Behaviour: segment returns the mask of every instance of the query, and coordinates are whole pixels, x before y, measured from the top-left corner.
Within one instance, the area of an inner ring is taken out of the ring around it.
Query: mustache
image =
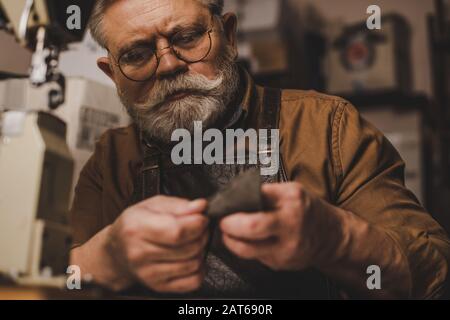
[[[211,79],[192,70],[188,70],[169,76],[156,78],[146,93],[135,99],[119,86],[116,86],[118,95],[127,112],[135,124],[150,138],[163,143],[170,142],[173,131],[178,128],[184,128],[190,130],[193,125],[194,121],[203,121],[205,127],[211,127],[226,110],[228,105],[232,100],[239,85],[240,80],[238,67],[235,63],[235,56],[233,48],[228,45],[214,63],[217,71],[215,78]]]
[[[153,109],[164,104],[167,99],[176,94],[181,93],[185,93],[189,95],[216,97],[221,96],[221,90],[220,90],[224,80],[223,74],[220,74],[216,79],[210,80],[206,76],[199,74],[186,74],[177,75],[176,78],[159,80],[155,82],[154,86],[144,102],[135,104],[135,107],[139,109]]]

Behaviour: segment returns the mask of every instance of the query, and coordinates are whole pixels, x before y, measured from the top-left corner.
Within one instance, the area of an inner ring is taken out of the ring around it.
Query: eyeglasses
[[[158,56],[158,52],[170,48],[175,56],[179,59],[187,63],[195,63],[203,60],[210,54],[212,47],[212,39],[211,34],[213,31],[213,21],[214,16],[212,16],[210,29],[204,30],[204,28],[192,27],[178,32],[169,39],[169,46],[158,50],[154,46],[144,45],[137,46],[121,54],[116,64],[124,76],[131,81],[140,82],[144,82],[150,80],[154,75],[159,65],[162,56]]]

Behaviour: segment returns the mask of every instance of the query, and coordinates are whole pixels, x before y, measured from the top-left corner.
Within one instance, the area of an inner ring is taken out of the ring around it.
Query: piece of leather
[[[239,212],[258,212],[263,210],[263,198],[261,192],[261,174],[259,170],[255,169],[251,169],[232,179],[228,185],[209,199],[206,215],[211,218],[219,219],[231,214]]]

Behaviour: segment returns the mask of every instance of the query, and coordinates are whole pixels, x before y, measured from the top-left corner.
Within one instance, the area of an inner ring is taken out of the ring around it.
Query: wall
[[[11,74],[23,75],[27,74],[31,61],[31,53],[27,50],[20,46],[16,41],[14,36],[10,34],[0,30],[0,42],[1,46],[0,53],[0,72]]]
[[[338,20],[345,23],[355,23],[366,20],[367,16],[366,11],[368,6],[374,4],[380,6],[382,14],[395,13],[401,13],[410,23],[412,31],[412,46],[413,82],[415,90],[429,94],[432,94],[432,87],[430,57],[428,47],[427,15],[434,12],[434,0],[334,0],[287,0],[302,13],[309,6],[315,8],[326,21]]]
[[[72,44],[69,51],[64,52],[61,54],[60,67],[64,75],[68,77],[82,77],[86,79],[93,80],[106,85],[113,86],[113,82],[97,67],[96,61],[98,57],[106,55],[106,51],[101,48],[94,42],[89,33],[87,33],[83,42],[76,44]]]

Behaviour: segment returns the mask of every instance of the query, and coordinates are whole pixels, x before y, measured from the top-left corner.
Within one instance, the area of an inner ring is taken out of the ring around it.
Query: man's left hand
[[[344,229],[345,211],[330,205],[306,192],[300,183],[285,183],[281,184],[265,184],[262,189],[265,198],[273,209],[269,211],[254,213],[237,213],[224,218],[221,222],[220,226],[223,233],[223,240],[228,249],[238,256],[245,259],[255,259],[274,270],[297,271],[314,266],[318,267],[322,264],[328,264],[335,258],[337,253],[345,244],[345,233]]]

